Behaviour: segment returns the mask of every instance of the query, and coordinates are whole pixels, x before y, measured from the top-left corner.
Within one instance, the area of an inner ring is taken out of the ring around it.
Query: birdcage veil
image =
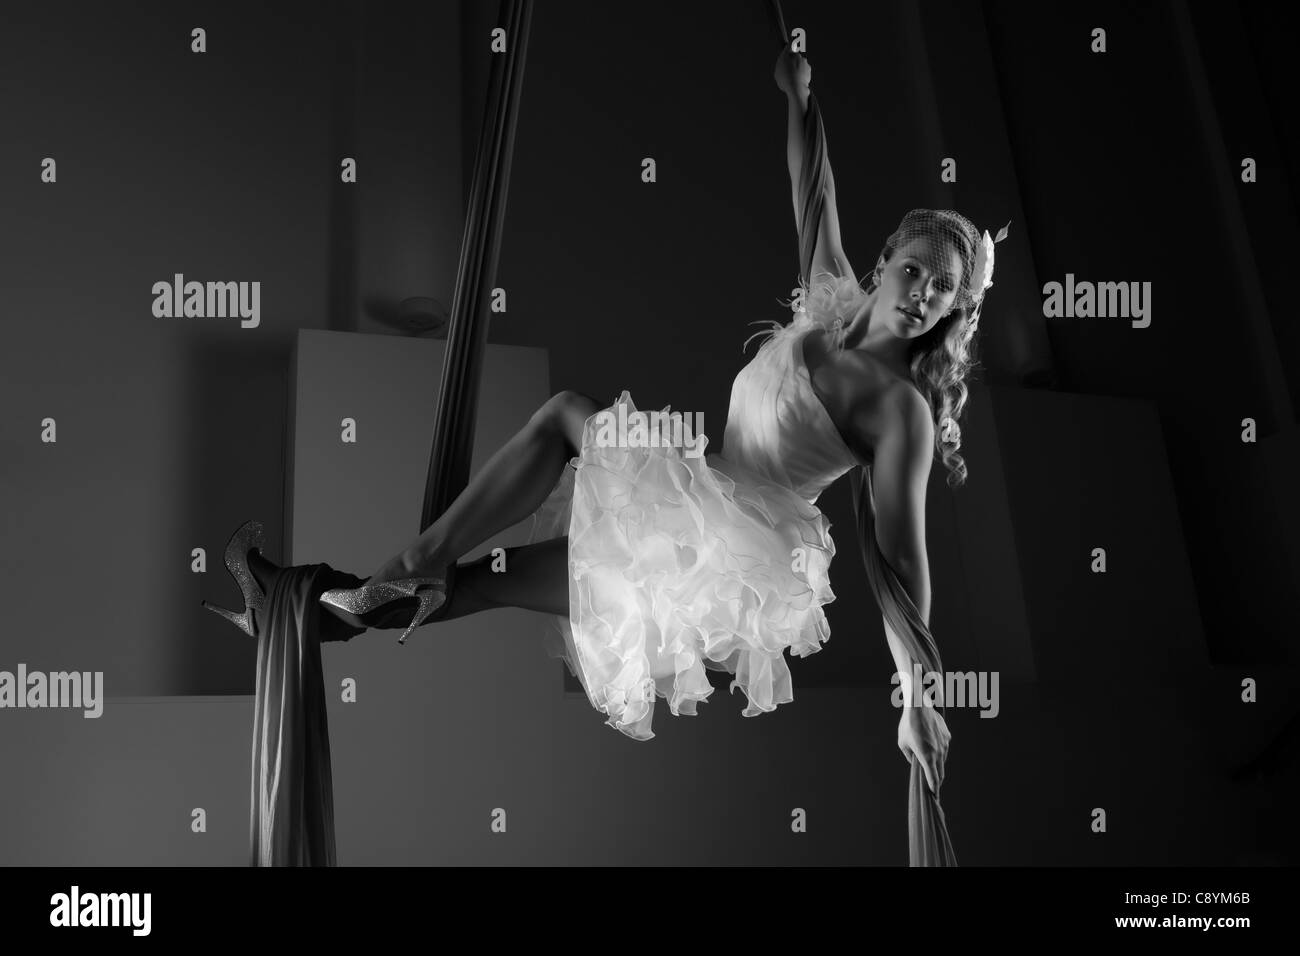
[[[942,292],[953,290],[955,294],[951,310],[966,310],[969,325],[973,327],[978,321],[985,294],[992,285],[994,258],[994,244],[1007,236],[1009,223],[1001,229],[996,237],[991,237],[987,231],[981,233],[971,220],[954,210],[940,209],[913,209],[906,214],[895,231],[887,238],[882,257],[887,253],[891,257],[904,251],[922,263],[928,273],[936,277],[936,288]],[[953,275],[951,250],[956,250],[961,261],[961,275]]]

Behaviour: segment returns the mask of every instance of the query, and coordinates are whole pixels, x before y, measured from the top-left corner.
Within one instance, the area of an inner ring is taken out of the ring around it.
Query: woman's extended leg
[[[517,607],[549,614],[569,615],[568,556],[568,537],[564,536],[523,546],[505,549],[504,569],[493,570],[494,559],[490,553],[474,561],[460,564],[451,603],[441,621],[502,607]],[[273,580],[282,569],[254,549],[249,556],[250,569],[265,594],[269,593]],[[411,614],[409,607],[395,611],[375,627],[404,628],[409,622]],[[356,630],[339,630],[344,627],[331,617],[324,627],[338,630],[334,636],[321,636],[322,641],[349,640]]]
[[[554,487],[568,460],[578,452],[586,420],[603,406],[582,393],[567,391],[555,395],[536,411],[527,424],[493,455],[446,511],[424,533],[378,570],[367,583],[440,574],[441,569],[496,533],[510,527],[534,513]]]
[[[518,547],[505,549],[504,570],[492,571],[493,557],[486,555],[474,561],[460,564],[452,600],[443,621],[501,607],[516,607],[552,614],[567,615],[569,610],[568,568],[568,536]]]

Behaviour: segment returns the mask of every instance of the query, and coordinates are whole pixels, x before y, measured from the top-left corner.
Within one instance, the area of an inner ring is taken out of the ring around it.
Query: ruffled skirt
[[[739,686],[749,701],[742,714],[751,718],[793,700],[790,672],[783,654],[805,657],[820,650],[830,633],[822,606],[834,600],[828,570],[835,551],[828,518],[793,491],[715,453],[704,455],[705,437],[690,449],[661,422],[658,441],[637,439],[635,431],[612,443],[603,427],[624,407],[628,422],[638,414],[627,390],[612,405],[586,421],[581,449],[535,516],[530,542],[568,535],[570,615],[557,617],[547,645],[551,655],[563,659],[610,726],[637,740],[650,740],[656,697],[666,699],[673,716],[696,715],[696,704],[713,693],[705,668],[732,673],[731,693]]]

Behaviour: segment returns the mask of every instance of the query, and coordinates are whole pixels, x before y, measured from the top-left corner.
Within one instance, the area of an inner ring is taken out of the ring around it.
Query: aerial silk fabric
[[[914,660],[920,663],[922,673],[942,673],[942,664],[935,641],[915,604],[880,551],[874,532],[875,512],[869,470],[860,468],[851,473],[851,480],[860,547],[870,583],[884,618]],[[957,862],[939,797],[929,789],[921,763],[912,757],[909,775],[908,806],[909,862],[911,866],[956,866]]]
[[[317,599],[327,589],[360,587],[364,580],[321,564],[280,569],[257,621],[258,653],[250,826],[251,863],[256,866],[332,866],[336,864],[329,745],[319,643],[347,639],[360,633],[321,609]],[[499,19],[511,41],[505,56],[493,57],[484,123],[482,127],[458,269],[422,513],[421,530],[427,529],[467,484],[471,466],[476,403],[488,333],[488,311],[482,307],[495,283],[532,11],[532,0],[501,0]]]
[[[320,648],[322,642],[347,640],[361,632],[324,611],[319,602],[320,595],[331,588],[356,588],[364,580],[321,564],[281,568],[268,586],[264,606],[254,612],[257,654],[250,806],[250,866],[333,866],[337,865],[328,724]]]
[[[919,663],[923,673],[944,672],[936,643],[913,600],[881,553],[875,533],[875,512],[870,470],[860,466],[851,475],[855,515],[864,567],[882,614],[913,660]],[[805,147],[799,194],[799,235],[801,276],[806,286],[811,282],[810,275],[830,173],[825,132],[816,97],[810,93],[805,119]],[[914,757],[910,769],[908,800],[909,858],[911,866],[957,866],[957,862],[939,797],[928,788],[922,766]],[[774,18],[783,23],[778,2],[768,4]],[[781,42],[788,42],[784,33]]]

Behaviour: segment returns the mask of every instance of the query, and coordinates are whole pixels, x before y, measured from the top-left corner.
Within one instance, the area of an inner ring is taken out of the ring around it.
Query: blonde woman
[[[758,716],[794,699],[786,657],[816,653],[831,634],[822,608],[834,599],[828,577],[835,546],[816,500],[829,485],[858,465],[869,469],[878,548],[925,620],[930,616],[930,588],[924,524],[926,483],[936,453],[957,485],[966,477],[956,422],[965,404],[976,320],[991,269],[991,246],[967,219],[951,211],[912,210],[883,245],[872,270],[859,284],[842,246],[831,179],[809,283],[801,285],[792,322],[770,321],[769,336],[733,381],[722,449],[681,448],[662,421],[659,441],[608,441],[610,424],[640,415],[626,390],[609,406],[572,390],[554,396],[494,455],[444,514],[357,588],[330,590],[319,599],[326,609],[354,628],[413,628],[498,607],[521,607],[554,616],[552,652],[566,662],[607,724],[635,740],[650,740],[656,699],[663,698],[674,716],[689,715],[714,692],[705,670],[727,671],[746,698],[745,716]],[[936,708],[906,706],[899,722],[898,745],[905,758],[917,760],[933,793],[942,783],[950,733]],[[804,161],[801,131],[811,71],[803,56],[785,53],[777,62],[776,82],[789,98],[789,169],[796,190]],[[457,565],[458,559],[492,535],[532,516],[532,543],[507,550],[504,572],[487,559]],[[249,558],[254,577],[265,577],[264,559],[244,541],[231,543],[236,562]],[[892,629],[886,631],[898,672],[912,674],[912,659]]]

